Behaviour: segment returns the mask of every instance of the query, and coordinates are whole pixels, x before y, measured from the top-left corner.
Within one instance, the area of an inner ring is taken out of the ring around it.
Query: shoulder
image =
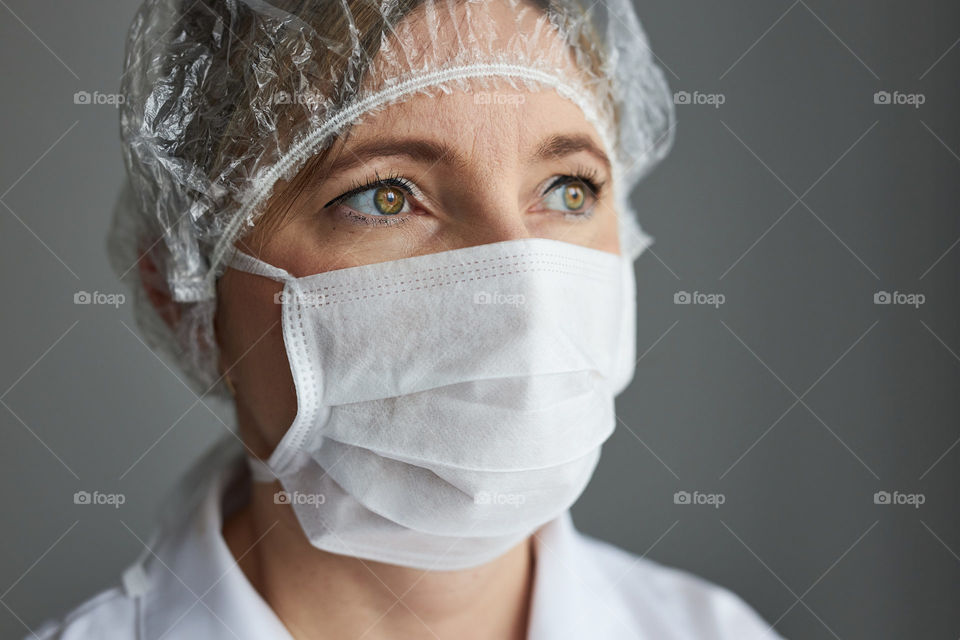
[[[614,599],[638,625],[658,631],[658,637],[727,640],[775,640],[781,637],[745,602],[733,592],[686,571],[666,566],[623,550],[603,541],[581,534],[581,551],[602,576],[603,581],[611,586],[608,596]]]
[[[240,469],[245,469],[243,453],[234,437],[226,436],[195,463],[168,497],[161,512],[160,522],[138,558],[124,570],[115,586],[92,597],[60,619],[49,621],[29,635],[27,640],[133,640],[144,637],[163,637],[167,640],[220,637],[206,627],[210,624],[209,607],[196,607],[200,600],[195,594],[211,592],[214,585],[226,590],[233,580],[242,580],[227,571],[235,568],[232,557],[220,537],[221,502]],[[218,618],[213,614],[215,631],[220,631]]]
[[[126,594],[123,588],[118,586],[104,591],[91,598],[73,610],[60,620],[51,620],[28,636],[28,640],[124,640],[133,640],[136,636],[136,602]]]

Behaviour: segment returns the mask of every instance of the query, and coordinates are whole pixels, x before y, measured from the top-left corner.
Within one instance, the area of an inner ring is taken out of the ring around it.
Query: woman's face
[[[534,93],[444,94],[437,97],[418,96],[367,117],[336,145],[316,178],[294,199],[280,224],[255,229],[237,244],[244,251],[299,277],[331,270],[519,238],[550,238],[617,254],[619,249],[617,213],[612,207],[611,170],[599,137],[577,106],[549,90]],[[230,269],[219,279],[217,329],[223,362],[236,390],[238,413],[245,440],[257,456],[267,457],[296,416],[297,405],[280,326],[281,308],[274,299],[283,286],[271,280]]]

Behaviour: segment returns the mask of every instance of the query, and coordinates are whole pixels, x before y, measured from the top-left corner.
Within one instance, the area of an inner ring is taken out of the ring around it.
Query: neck
[[[273,498],[280,484],[253,484],[250,503],[225,521],[223,532],[228,545],[250,582],[281,619],[296,640],[325,640],[329,638],[360,637],[370,640],[393,638],[442,638],[524,640],[533,586],[533,552],[530,538],[484,566],[458,571],[426,571],[329,553],[310,546],[288,504],[275,504]]]

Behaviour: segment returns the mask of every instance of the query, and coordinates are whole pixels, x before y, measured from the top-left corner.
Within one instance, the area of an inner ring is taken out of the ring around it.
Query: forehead
[[[362,74],[360,95],[370,100],[372,110],[363,113],[332,142],[342,150],[365,143],[368,153],[371,139],[385,135],[442,141],[446,148],[455,148],[461,156],[501,162],[532,155],[530,149],[546,137],[562,135],[587,137],[608,158],[614,158],[609,119],[595,93],[602,84],[595,75],[598,70],[569,43],[557,15],[548,15],[532,0],[430,0],[420,3],[388,28]],[[377,103],[394,92],[398,96],[395,102]],[[409,86],[420,86],[407,94]]]
[[[610,150],[604,149],[601,137],[577,105],[549,89],[534,91],[519,91],[505,83],[503,85],[434,95],[417,94],[374,113],[367,114],[353,127],[344,141],[344,147],[364,144],[383,136],[437,139],[465,154],[493,158],[523,155],[542,143],[545,138],[556,134],[589,136],[596,147],[610,155]]]

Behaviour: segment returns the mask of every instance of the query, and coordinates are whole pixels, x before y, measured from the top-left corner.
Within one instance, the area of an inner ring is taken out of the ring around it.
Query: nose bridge
[[[472,213],[466,222],[466,230],[470,235],[487,243],[530,237],[530,232],[526,224],[524,213],[517,203],[516,198],[511,199],[502,197],[481,203]]]
[[[470,182],[464,202],[468,204],[461,213],[460,219],[462,232],[474,243],[486,243],[530,237],[526,214],[520,193],[523,169],[518,158],[499,148],[500,153],[486,155],[497,159],[477,164],[477,170],[468,177],[464,176]]]
[[[469,177],[464,176],[469,182],[469,210],[463,219],[464,227],[474,243],[488,243],[530,237],[520,191],[526,169],[520,156],[523,143],[522,109],[483,108],[478,112],[474,130],[466,134],[469,138],[470,157],[475,161]]]
[[[524,211],[521,207],[517,197],[515,186],[503,184],[510,179],[499,182],[492,180],[490,186],[482,190],[483,195],[474,198],[470,206],[463,213],[460,226],[461,235],[472,244],[479,244],[531,237]]]

